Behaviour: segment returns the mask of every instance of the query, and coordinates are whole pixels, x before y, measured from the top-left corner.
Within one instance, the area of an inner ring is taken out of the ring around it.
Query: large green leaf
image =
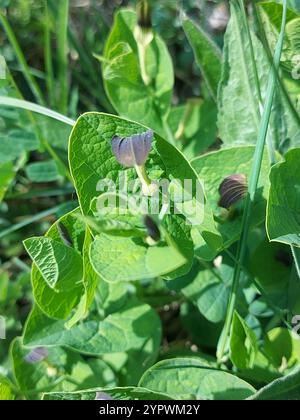
[[[257,232],[253,232],[249,239],[249,266],[247,262],[247,266],[252,275],[258,280],[270,300],[283,309],[287,309],[288,293],[288,287],[291,277],[292,257],[290,248],[284,244],[276,243],[270,243],[265,237],[261,238],[261,235],[257,236]]]
[[[109,180],[113,181],[118,189],[119,184],[126,175],[128,180],[136,179],[137,175],[133,169],[124,169],[117,161],[111,151],[111,140],[114,135],[127,136],[143,132],[147,129],[139,124],[113,116],[97,113],[88,113],[79,118],[73,130],[70,140],[69,156],[71,169],[83,214],[89,216],[92,200],[100,194],[98,181]],[[182,183],[186,180],[191,180],[195,187],[198,182],[197,175],[185,158],[177,149],[155,134],[153,144],[146,167],[150,179],[155,180],[165,179],[172,180],[178,179]],[[185,272],[189,271],[192,261],[192,253],[185,252],[191,245],[191,239],[188,239],[188,225],[184,229],[178,225],[187,224],[172,216],[168,217],[171,221],[166,228],[171,237],[175,242],[184,244],[180,249],[187,261]],[[210,215],[208,206],[204,212],[206,218]],[[159,264],[165,263],[168,269],[172,269],[165,259]],[[157,253],[157,247],[152,247],[151,254]],[[197,208],[199,203],[194,195],[193,200]],[[201,223],[202,215],[200,210],[198,219]],[[144,252],[145,248],[140,246],[139,251]],[[104,253],[111,251],[111,246]],[[159,269],[161,273],[168,271]],[[132,247],[129,241],[127,246]],[[135,272],[139,272],[138,268]]]
[[[51,245],[55,244],[58,249],[62,249],[67,255],[72,254],[78,270],[75,274],[74,278],[64,271],[64,265],[68,266],[69,261],[61,261],[60,274],[63,274],[57,283],[54,276],[50,281],[49,261],[53,256],[46,254],[45,261],[37,255],[40,268],[34,263],[32,267],[32,280],[33,292],[35,300],[44,313],[51,317],[59,319],[67,319],[70,315],[72,311],[77,305],[84,294],[85,290],[83,279],[83,264],[81,256],[78,254],[82,252],[86,228],[82,221],[75,217],[78,212],[78,209],[64,216],[57,222],[67,231],[73,247],[68,250],[65,249],[66,246],[58,228],[58,223],[54,224],[47,233],[45,238],[40,238],[36,241],[42,244],[50,244],[50,252],[52,248]],[[57,262],[54,265],[51,269],[55,275],[55,266]],[[79,268],[79,259],[82,265]],[[29,239],[28,245],[31,243]],[[34,254],[37,254],[35,249]]]
[[[267,231],[270,240],[300,246],[300,176],[299,169],[300,149],[292,149],[285,155],[285,160],[272,167],[270,177],[271,185],[269,195],[267,211]]]
[[[299,336],[295,332],[287,330],[286,328],[274,328],[268,332],[265,338],[264,347],[264,353],[276,368],[283,371],[299,364],[300,362],[300,343]]]
[[[204,270],[200,262],[195,262],[191,271],[184,277],[176,279],[167,285],[171,289],[180,290],[188,299],[196,305],[202,315],[210,322],[217,323],[225,319],[227,305],[230,289],[230,285],[232,277],[232,267],[227,266],[223,263],[219,269],[208,268]]]
[[[258,346],[257,339],[255,334],[247,324],[240,316],[237,312],[235,312],[233,318],[230,337],[230,358],[234,365],[239,369],[243,369],[252,368],[258,351]]]
[[[183,152],[188,159],[194,158],[202,152],[207,150],[216,140],[217,136],[217,108],[216,103],[212,100],[207,100],[203,101],[202,99],[192,98],[187,101],[185,105],[181,105],[173,107],[170,112],[168,118],[168,122],[171,129],[177,142],[176,144]]]
[[[219,108],[218,121],[220,138],[226,145],[255,144],[257,139],[261,108],[255,81],[255,75],[251,57],[250,43],[246,31],[241,24],[243,20],[239,2],[231,0],[231,17],[225,37],[223,72],[220,87],[218,101]],[[291,111],[286,99],[279,89],[274,100],[274,105],[269,128],[269,138],[278,150],[283,151],[291,144],[295,145],[299,144],[299,123]],[[265,98],[270,64],[269,59],[261,42],[251,29],[251,34],[262,100]]]
[[[83,359],[78,353],[73,353],[56,346],[50,348],[44,349],[44,358],[40,360],[32,358],[30,363],[28,359],[33,351],[37,351],[37,348],[33,349],[27,348],[22,345],[22,340],[18,338],[13,343],[11,349],[11,355],[15,377],[18,385],[21,391],[28,399],[37,398],[39,393],[52,390],[61,391],[72,391],[89,388],[96,386],[103,387],[116,385],[114,372],[102,359],[88,358]]]
[[[198,157],[192,160],[191,163],[204,185],[207,202],[213,210],[219,221],[217,224],[217,233],[223,237],[223,243],[219,244],[219,252],[221,247],[226,248],[238,239],[241,231],[241,225],[242,213],[237,209],[231,214],[220,208],[218,204],[220,199],[219,186],[225,178],[233,174],[244,174],[249,180],[253,160],[254,150],[254,146],[240,146],[242,147],[227,148]],[[257,193],[252,214],[252,225],[254,226],[263,222],[265,218],[265,208],[269,182],[268,180],[269,166],[267,151],[264,152],[261,173],[259,181]],[[199,242],[197,249],[197,255],[205,259],[213,259],[216,253],[208,253],[208,246]],[[209,229],[211,235],[213,229]]]
[[[58,180],[60,176],[59,171],[57,165],[55,161],[52,160],[50,161],[37,162],[27,165],[26,170],[26,174],[30,181],[38,183],[46,182],[50,182]]]
[[[81,296],[80,301],[73,315],[66,324],[66,328],[70,328],[83,318],[85,316],[93,301],[97,285],[104,282],[100,276],[96,273],[92,266],[89,255],[90,248],[92,241],[92,236],[90,231],[87,227],[83,247],[82,253],[83,263],[83,282],[84,292]]]
[[[134,300],[130,300],[127,304],[116,312],[109,315],[104,319],[100,321],[99,316],[91,316],[70,329],[66,329],[63,321],[54,320],[46,317],[37,307],[33,310],[27,322],[24,335],[24,345],[31,347],[44,346],[64,346],[73,349],[82,353],[96,356],[101,354],[123,352],[134,349],[141,349],[150,338],[153,343],[153,353],[159,344],[161,332],[159,319],[155,312],[147,305],[138,302]]]
[[[111,150],[111,141],[114,135],[126,137],[145,132],[147,128],[137,123],[114,116],[100,113],[88,113],[83,115],[78,119],[70,137],[69,150],[69,157],[71,169],[83,214],[89,214],[92,199],[98,196],[101,191],[98,182],[106,179],[114,181],[118,190],[120,181],[124,181],[125,174],[129,179],[138,179],[134,170],[122,167],[117,161]],[[146,167],[150,180],[159,180],[164,177],[170,180],[176,179],[183,181],[190,178],[193,182],[197,182],[197,176],[192,167],[180,152],[173,146],[156,134],[155,133]]]
[[[180,310],[181,323],[182,323],[184,330],[186,330],[194,343],[202,348],[202,347],[211,349],[213,353],[214,352],[218,342],[223,326],[223,322],[217,323],[219,324],[209,322],[204,316],[202,316],[197,307],[190,303],[185,302],[181,305]]]
[[[119,115],[142,123],[154,129],[161,134],[165,133],[163,120],[168,112],[171,100],[174,80],[172,62],[166,46],[159,36],[154,33],[152,41],[146,47],[146,53],[141,52],[140,42],[137,42],[137,33],[138,29],[136,12],[128,10],[121,10],[116,14],[114,24],[105,47],[102,72],[105,87],[109,98]]]
[[[142,377],[139,386],[145,387],[154,391],[169,394],[173,399],[220,400],[244,400],[255,392],[253,387],[241,379],[226,372],[208,368],[195,358],[177,358],[162,361],[150,368]]]
[[[47,393],[43,395],[43,400],[95,400],[98,392],[102,396],[103,400],[107,399],[124,400],[170,400],[171,398],[167,395],[151,391],[145,388],[137,387],[126,387],[122,388],[121,387],[117,388],[93,389],[82,391],[77,392],[51,393]],[[108,398],[109,395],[112,398]]]
[[[0,377],[0,401],[7,400],[14,400],[15,398],[10,382],[5,378],[1,376]]]
[[[96,237],[91,247],[90,254],[90,258],[94,268],[106,281],[114,282],[123,281],[130,281],[140,279],[154,278],[154,277],[166,275],[184,265],[188,261],[180,253],[177,249],[167,245],[157,247],[147,246],[142,239],[132,238],[127,238],[102,234]]]
[[[196,158],[191,161],[193,167],[204,184],[206,196],[209,203],[214,211],[220,210],[218,203],[220,198],[219,187],[224,178],[234,174],[244,174],[249,180],[255,148],[254,146],[241,146],[239,147],[234,147],[226,148],[203,155]],[[258,188],[261,196],[267,197],[269,166],[267,151],[265,151],[263,157],[262,169],[259,181]]]
[[[39,143],[35,136],[30,132],[23,130],[11,130],[7,136],[1,138],[0,163],[9,162],[17,158],[23,154],[23,153],[35,150],[39,148]]]
[[[21,338],[17,338],[12,342],[11,349],[11,356],[13,365],[14,375],[20,390],[25,393],[29,391],[37,395],[41,390],[50,388],[54,386],[56,377],[52,374],[53,372],[48,364],[46,359],[38,363],[28,363],[25,358],[31,351],[23,347]],[[53,349],[52,354],[54,355],[59,353],[59,349]]]
[[[298,14],[292,10],[288,10],[287,15],[287,22],[283,49],[281,57],[281,62],[288,70],[292,70],[294,57],[300,54],[300,19]],[[272,50],[274,49],[279,35],[281,23],[282,12],[283,10],[282,5],[271,1],[272,2],[260,2],[258,9],[260,13],[262,21],[268,41]]]
[[[218,123],[221,138],[226,145],[241,144],[253,144],[256,142],[259,123],[259,101],[255,89],[255,77],[251,63],[250,46],[245,31],[241,29],[242,16],[238,2],[232,0],[231,4],[231,18],[229,22],[225,36],[224,57],[223,71],[219,94],[219,106]],[[256,63],[261,80],[261,85],[264,89],[265,80],[264,77],[269,68],[269,65],[262,46],[254,34],[252,37],[254,47]]]
[[[285,377],[277,379],[266,386],[249,398],[251,400],[300,400],[300,369],[298,366],[295,370]]]
[[[83,263],[80,254],[71,247],[47,237],[34,237],[36,238],[25,239],[24,245],[28,253],[48,286],[59,293],[60,289],[62,291],[76,287],[82,282],[83,272]]]
[[[221,52],[218,48],[205,32],[190,19],[184,16],[183,21],[183,27],[187,37],[193,49],[197,63],[200,68],[205,81],[213,98],[216,99],[218,91],[218,86],[221,76],[221,69],[222,65],[221,60]]]

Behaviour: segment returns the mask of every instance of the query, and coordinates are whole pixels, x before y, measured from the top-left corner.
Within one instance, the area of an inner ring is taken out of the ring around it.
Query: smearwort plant
[[[0,105],[5,109],[25,109],[28,118],[38,128],[37,114],[46,116],[72,129],[68,145],[68,166],[40,127],[34,142],[23,141],[23,151],[45,150],[51,158],[51,168],[29,167],[27,174],[32,177],[53,174],[53,162],[64,186],[74,185],[78,201],[71,209],[62,211],[44,235],[27,237],[22,243],[32,261],[31,278],[33,305],[20,336],[12,340],[7,363],[0,373],[0,399],[140,399],[253,400],[300,399],[300,340],[298,335],[300,315],[300,125],[299,108],[300,86],[295,78],[294,57],[300,54],[300,10],[294,2],[251,2],[252,9],[241,0],[230,2],[230,15],[222,51],[207,32],[186,15],[181,14],[181,23],[201,74],[201,98],[193,98],[174,106],[174,68],[166,44],[151,26],[148,1],[141,1],[137,11],[122,8],[116,12],[100,61],[105,92],[116,113],[87,112],[74,121],[66,116],[68,107],[66,33],[68,18],[68,2],[63,1],[59,12],[60,42],[64,47],[59,53],[59,83],[62,95],[53,110],[49,108],[29,68],[5,15],[1,15],[2,24],[15,50],[29,85],[38,103],[29,102],[9,90],[14,81],[10,71],[1,86]],[[0,153],[1,199],[9,196],[20,157],[17,153],[6,161]],[[56,207],[1,231],[1,239],[38,220],[58,212]],[[48,88],[53,84],[49,44],[46,53]],[[49,26],[45,38],[49,42]]]

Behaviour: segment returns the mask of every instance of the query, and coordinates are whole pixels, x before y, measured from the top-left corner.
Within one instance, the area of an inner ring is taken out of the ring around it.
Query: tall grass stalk
[[[44,56],[46,76],[47,91],[48,95],[49,105],[53,108],[55,101],[55,83],[53,67],[53,63],[51,43],[51,22],[48,5],[48,0],[44,0],[45,17],[44,40]]]
[[[12,28],[7,18],[4,14],[0,12],[0,21],[5,31],[9,41],[14,50],[17,59],[22,69],[25,78],[35,98],[39,104],[44,105],[46,104],[40,88],[38,84],[32,74],[29,65],[28,65],[24,55],[16,37]]]
[[[276,82],[277,78],[276,73],[278,71],[284,40],[287,10],[287,1],[283,0],[283,11],[280,34],[275,50],[273,62],[270,72],[265,103],[263,109],[254,156],[249,182],[248,193],[246,200],[242,223],[242,232],[238,247],[237,256],[237,263],[235,266],[230,296],[227,311],[224,327],[219,342],[217,352],[217,357],[220,364],[223,359],[227,344],[236,303],[237,296],[239,285],[241,270],[246,254],[247,246],[247,241],[250,228],[251,212],[256,193],[262,162],[264,148],[266,140],[273,102],[276,86]]]
[[[255,79],[257,94],[259,95],[260,101],[262,104],[261,92],[258,73],[254,54],[254,50],[248,21],[244,5],[244,0],[239,0],[243,15],[243,20],[244,24],[249,40],[251,52],[251,59],[253,70],[255,75]],[[261,20],[259,14],[257,10],[257,5],[252,2],[254,14],[259,29],[269,60],[271,56],[271,53],[263,25],[262,26]],[[274,71],[276,74],[278,85],[286,99],[289,106],[291,110],[293,115],[294,115],[296,111],[296,120],[300,130],[300,119],[296,110],[280,78],[279,72],[274,69]],[[270,136],[266,139],[268,139],[268,151],[269,159],[271,166],[277,163],[276,151],[274,145]],[[295,265],[297,274],[300,280],[300,250],[292,245],[291,246],[291,250]]]
[[[67,114],[68,102],[68,85],[69,87],[68,78],[68,34],[69,12],[69,0],[60,0],[58,4],[58,14],[57,37],[57,55],[59,71],[59,75],[60,95],[58,107],[59,111],[64,114]]]

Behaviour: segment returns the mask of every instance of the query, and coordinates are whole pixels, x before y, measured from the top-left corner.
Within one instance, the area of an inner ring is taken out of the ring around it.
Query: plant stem
[[[261,20],[256,8],[256,4],[252,1],[253,8],[255,17],[263,39],[268,55],[269,59],[270,59],[271,54],[269,46]],[[284,94],[289,106],[293,112],[292,112],[294,116],[296,113],[296,119],[300,128],[300,119],[298,114],[294,107],[290,98],[279,76],[278,72],[274,68],[279,86]],[[297,247],[291,246],[291,250],[292,254],[295,264],[297,274],[300,280],[300,253]],[[268,146],[269,159],[272,167],[277,162],[275,150],[274,146],[270,140]],[[243,2],[243,0],[238,1]],[[255,61],[254,65],[255,67]]]
[[[297,274],[300,280],[300,249],[298,247],[292,246],[291,245],[291,249],[294,260],[297,273]]]
[[[247,241],[250,225],[252,205],[254,201],[260,173],[264,148],[266,140],[275,91],[277,78],[276,73],[279,67],[283,44],[285,31],[287,8],[287,1],[283,0],[283,11],[280,35],[274,53],[273,65],[270,71],[267,90],[266,99],[264,106],[258,134],[251,173],[249,181],[248,194],[246,200],[242,223],[242,232],[238,247],[237,256],[237,263],[235,266],[231,291],[227,311],[224,327],[220,339],[217,351],[218,363],[222,362],[226,348],[228,338],[230,331],[239,286],[239,282],[241,271],[241,266],[245,258],[247,247]]]
[[[49,102],[51,107],[55,106],[54,105],[55,97],[55,89],[54,76],[52,60],[51,36],[50,22],[50,18],[48,4],[48,0],[44,0],[45,14],[45,30],[44,34],[45,52],[45,58],[46,80]]]
[[[58,62],[59,70],[60,95],[59,108],[61,113],[66,114],[68,105],[68,32],[69,10],[69,0],[60,0],[58,6],[58,16],[57,39]]]

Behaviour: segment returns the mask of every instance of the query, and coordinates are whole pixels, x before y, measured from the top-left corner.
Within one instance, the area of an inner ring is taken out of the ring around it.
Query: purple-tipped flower
[[[153,138],[153,132],[154,131],[150,130],[143,133],[134,135],[129,137],[124,137],[114,136],[112,139],[112,151],[119,163],[127,167],[142,166],[146,161],[148,157],[150,151]]]
[[[150,216],[146,215],[144,218],[144,222],[147,232],[148,236],[155,242],[156,242],[160,241],[161,237],[161,234],[159,228],[155,222]]]
[[[225,178],[221,184],[220,183],[219,192],[221,197],[219,201],[219,206],[228,209],[234,204],[245,197],[247,193],[248,188],[247,187],[247,177],[243,174],[234,174]]]
[[[33,364],[41,362],[43,360],[48,357],[48,351],[46,348],[42,347],[38,347],[30,351],[30,353],[25,356],[24,360],[28,363]]]
[[[71,247],[73,246],[72,240],[67,229],[66,228],[61,222],[58,222],[56,225],[60,236],[63,242],[66,246]]]
[[[96,394],[95,400],[100,400],[98,401],[107,400],[113,400],[113,398],[108,394],[103,392],[97,391]]]
[[[149,0],[140,0],[140,1],[137,7],[138,17],[138,24],[141,28],[146,29],[151,29],[152,25],[151,18],[151,8],[149,2]]]

